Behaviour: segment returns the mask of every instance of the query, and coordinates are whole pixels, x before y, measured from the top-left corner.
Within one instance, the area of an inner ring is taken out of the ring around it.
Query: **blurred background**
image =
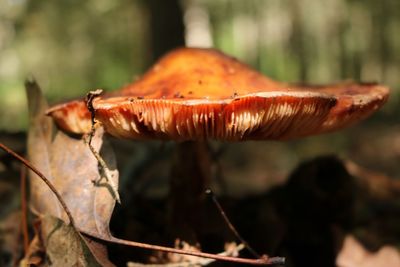
[[[383,183],[368,182],[370,187],[381,187],[384,193],[400,176],[400,5],[399,0],[323,0],[248,0],[244,1],[222,0],[96,0],[80,1],[0,0],[0,140],[21,153],[25,153],[25,140],[28,123],[26,95],[23,84],[25,79],[33,76],[41,86],[49,102],[54,103],[82,97],[90,90],[97,88],[115,90],[139,77],[160,56],[177,46],[214,47],[243,61],[271,78],[287,82],[330,83],[342,80],[350,80],[381,83],[391,88],[391,96],[386,106],[367,120],[347,129],[334,133],[286,142],[211,143],[214,158],[213,169],[216,193],[238,197],[262,194],[276,185],[284,185],[293,169],[306,160],[329,154],[337,155],[354,169],[354,163],[367,168],[368,177],[376,178],[375,172],[387,175]],[[173,144],[126,142],[113,139],[121,174],[121,194],[125,203],[129,203],[128,197],[141,194],[153,197],[163,197],[167,194]],[[375,228],[384,231],[392,243],[399,244],[394,233],[399,233],[399,203],[398,194],[389,212],[391,220],[384,219],[381,207],[387,207],[387,199],[374,205],[364,203],[358,214],[363,226],[373,222],[392,223],[389,228],[376,223]],[[18,187],[18,169],[8,156],[1,152],[0,174],[6,179],[0,182],[1,203],[12,203],[0,208],[0,217],[9,218],[10,210],[19,208]],[[312,163],[310,169],[322,168],[321,175],[330,179],[323,181],[324,190],[317,186],[316,195],[333,185],[327,180],[345,177],[336,184],[339,192],[348,179],[346,175],[335,175],[339,170],[344,171],[339,163],[328,161],[326,169],[321,167],[324,163]],[[364,228],[356,227],[361,235],[378,239],[383,236],[379,231],[372,235]],[[344,197],[342,206],[333,201],[334,211],[342,210],[348,203]],[[373,243],[376,249],[389,239]],[[258,225],[262,228],[275,220],[267,217],[268,223]],[[274,240],[273,230],[264,229]],[[249,205],[238,203],[245,208],[235,210],[247,210]],[[327,228],[331,229],[331,219],[327,219]],[[307,210],[309,203],[299,209],[292,210]],[[305,181],[305,188],[310,188],[309,182]],[[253,235],[256,241],[258,232],[254,231]],[[278,248],[271,253],[282,253]],[[350,189],[347,196],[354,195]]]
[[[84,96],[88,91],[97,88],[115,90],[139,76],[161,55],[177,46],[215,47],[249,64],[261,72],[275,79],[292,82],[327,83],[348,79],[359,81],[375,81],[391,87],[391,96],[388,104],[369,120],[338,133],[286,143],[263,142],[233,145],[233,150],[247,150],[236,154],[235,164],[245,165],[249,157],[239,157],[254,152],[254,147],[259,148],[253,157],[262,158],[260,167],[270,166],[270,173],[276,171],[285,175],[300,159],[328,153],[335,153],[395,176],[399,176],[400,170],[397,166],[400,156],[399,114],[400,74],[400,2],[396,0],[375,1],[331,0],[322,1],[316,0],[291,1],[287,0],[249,0],[245,1],[209,0],[128,1],[96,0],[82,2],[77,0],[56,1],[0,0],[0,129],[4,132],[24,132],[27,127],[27,115],[26,100],[23,85],[25,78],[32,76],[36,78],[51,103]],[[276,150],[283,151],[284,157],[268,157],[277,154]],[[258,174],[258,169],[251,165],[251,170]]]

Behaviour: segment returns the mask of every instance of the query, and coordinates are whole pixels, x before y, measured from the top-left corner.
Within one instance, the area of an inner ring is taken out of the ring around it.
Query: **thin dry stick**
[[[28,226],[27,218],[26,187],[26,167],[25,165],[21,165],[20,177],[21,189],[21,227],[23,235],[24,254],[26,254],[28,250],[29,245],[29,241]]]
[[[91,140],[88,140],[88,145],[92,153],[100,165],[104,173],[104,177],[111,187],[112,188],[112,192],[116,200],[120,205],[121,203],[121,202],[117,187],[113,181],[111,172],[110,171],[107,165],[103,159],[100,155],[89,142]],[[97,184],[100,184],[100,182],[103,177],[94,182]]]
[[[68,217],[71,225],[74,229],[83,234],[96,239],[108,242],[119,244],[146,249],[155,250],[166,252],[175,253],[219,260],[256,265],[262,265],[283,264],[285,260],[280,257],[270,257],[264,256],[259,259],[250,259],[233,257],[201,252],[191,251],[149,244],[126,240],[113,237],[104,237],[99,235],[95,233],[89,232],[82,229],[77,228],[71,213],[61,196],[56,189],[46,177],[39,171],[27,160],[22,157],[6,146],[0,142],[0,148],[4,150],[10,154],[21,162],[27,167],[37,174],[46,184],[56,196],[58,200],[62,206]]]
[[[61,196],[51,182],[46,178],[44,174],[43,174],[37,169],[28,161],[3,144],[1,142],[0,144],[0,148],[2,149],[13,156],[13,157],[17,159],[36,174],[41,178],[55,195],[58,200],[66,213],[72,227],[76,229],[74,220],[70,211]]]
[[[216,206],[228,227],[239,240],[239,241],[245,245],[245,246],[249,251],[251,253],[257,258],[261,258],[265,255],[262,256],[255,251],[249,244],[239,233],[231,222],[216,197],[212,190],[210,188],[205,191],[206,194],[210,196],[213,202]]]
[[[86,104],[89,111],[91,115],[91,130],[86,141],[92,153],[95,157],[100,165],[104,173],[104,177],[111,187],[112,189],[113,194],[116,200],[119,204],[121,204],[120,195],[119,197],[118,189],[114,182],[113,183],[112,175],[107,165],[103,159],[100,155],[94,148],[91,144],[91,142],[96,130],[95,123],[96,125],[95,115],[95,111],[92,103],[95,97],[101,95],[102,91],[101,89],[98,89],[94,91],[90,91],[87,95],[86,100]],[[101,178],[96,183],[100,183]]]
[[[127,267],[177,267],[192,267],[203,266],[208,265],[215,261],[215,259],[202,258],[201,260],[193,261],[188,261],[180,262],[157,264],[146,264],[135,262],[129,262],[127,263]],[[245,248],[244,244],[238,244],[234,251],[225,251],[221,253],[217,254],[227,256],[237,253],[241,250]]]
[[[265,255],[258,259],[241,258],[209,253],[194,251],[185,250],[174,248],[154,245],[121,239],[113,237],[107,238],[101,236],[97,234],[82,230],[80,232],[86,235],[103,241],[115,243],[135,247],[139,247],[145,249],[155,250],[164,252],[175,253],[206,258],[224,261],[228,261],[237,263],[241,263],[255,265],[263,265],[284,264],[286,258],[278,257],[269,257]]]
[[[93,102],[94,98],[101,95],[103,91],[104,90],[98,89],[94,91],[90,91],[87,95],[85,101],[86,101],[86,105],[91,115],[91,131],[89,135],[89,140],[88,142],[90,146],[91,144],[91,142],[95,132],[95,122],[96,124],[95,117],[95,111],[93,106]]]

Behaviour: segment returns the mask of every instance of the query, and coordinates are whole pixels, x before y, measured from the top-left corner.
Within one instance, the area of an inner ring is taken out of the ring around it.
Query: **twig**
[[[71,213],[63,199],[54,186],[45,176],[28,161],[24,158],[16,153],[5,145],[1,143],[0,144],[0,148],[2,149],[11,155],[22,163],[40,177],[41,180],[46,183],[46,184],[55,195],[58,200],[66,213],[71,225],[74,229],[77,229],[75,225],[75,223]]]
[[[21,189],[21,227],[23,235],[23,240],[24,254],[26,254],[28,250],[29,244],[28,224],[27,219],[27,213],[26,192],[26,167],[25,165],[21,165],[20,177]]]
[[[159,264],[146,264],[134,262],[128,262],[127,266],[130,267],[189,267],[204,266],[209,264],[215,261],[215,259],[203,258],[197,261],[192,261],[178,262]],[[228,256],[232,255],[236,252],[238,252],[245,248],[244,244],[238,244],[234,251],[225,251],[221,253],[217,254],[218,255]]]
[[[155,250],[166,252],[175,253],[213,259],[218,260],[249,264],[254,265],[261,265],[284,264],[285,259],[280,257],[272,257],[264,256],[258,259],[254,259],[240,258],[221,255],[202,252],[184,250],[180,249],[149,244],[132,241],[116,238],[112,236],[108,237],[101,236],[98,234],[87,231],[76,227],[74,220],[70,211],[61,196],[56,189],[48,179],[27,160],[22,157],[6,146],[0,142],[0,148],[10,154],[21,162],[31,170],[37,174],[46,184],[55,195],[62,206],[68,217],[70,221],[71,226],[77,231],[87,236],[100,240],[113,243],[146,249]]]
[[[86,105],[91,115],[91,130],[89,134],[88,135],[87,139],[85,139],[92,153],[95,157],[103,170],[106,181],[108,182],[112,189],[113,194],[116,200],[119,204],[121,204],[120,195],[119,197],[118,189],[114,182],[113,183],[112,175],[106,163],[100,155],[94,148],[91,143],[93,137],[95,133],[96,129],[95,124],[96,126],[95,111],[92,101],[98,96],[101,95],[102,91],[101,89],[97,89],[97,90],[89,92],[86,97]],[[97,181],[96,180],[97,185],[101,181],[102,177]]]
[[[240,242],[244,244],[248,251],[253,254],[256,258],[261,258],[265,255],[262,256],[255,251],[249,244],[239,233],[233,225],[223,209],[212,190],[210,188],[205,191],[205,193],[209,196],[210,196],[213,202],[216,206],[224,220],[227,225],[234,235],[238,238]]]
[[[95,132],[95,126],[96,122],[95,117],[95,110],[93,106],[93,100],[97,97],[101,95],[103,91],[102,89],[96,89],[98,90],[90,91],[87,95],[85,100],[86,104],[86,105],[91,115],[91,131],[89,135],[89,137],[88,144],[91,145],[91,142]]]
[[[88,145],[92,153],[100,165],[104,173],[104,177],[109,184],[111,186],[114,197],[119,204],[121,204],[121,202],[117,187],[113,181],[112,175],[105,161],[89,142],[91,140],[87,140]],[[100,184],[100,182],[103,177],[100,177],[99,180],[95,181],[95,184]],[[88,135],[91,136],[91,135],[92,134]]]
[[[180,254],[200,257],[213,259],[217,260],[248,264],[255,265],[265,265],[284,264],[286,258],[278,257],[269,257],[265,255],[257,259],[241,258],[221,255],[202,252],[185,250],[175,248],[149,244],[121,239],[113,237],[108,238],[100,236],[100,235],[93,233],[80,229],[81,233],[90,237],[100,240],[113,243],[146,249],[172,253],[176,253]]]

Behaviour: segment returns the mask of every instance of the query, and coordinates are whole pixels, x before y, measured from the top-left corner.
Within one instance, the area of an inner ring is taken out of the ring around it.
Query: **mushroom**
[[[208,185],[210,173],[202,142],[211,139],[226,141],[267,140],[285,140],[334,131],[348,126],[369,116],[386,102],[389,92],[388,88],[377,84],[347,82],[324,86],[294,85],[275,81],[266,77],[242,63],[214,49],[180,48],[169,53],[161,59],[140,79],[116,92],[103,95],[93,100],[93,106],[96,120],[102,124],[108,133],[116,137],[140,140],[155,139],[180,141],[181,153],[188,153],[190,147],[192,159],[186,173],[176,174],[172,180],[172,193],[185,187],[183,199],[176,199],[179,209],[194,221],[200,218],[197,213],[202,198],[201,194]],[[55,120],[59,127],[68,131],[80,134],[89,132],[91,128],[91,116],[83,100],[77,100],[52,107],[48,112]],[[190,176],[198,176],[195,183]],[[186,158],[181,154],[180,160]]]
[[[274,81],[253,70],[248,66],[216,50],[193,48],[180,48],[169,53],[156,63],[140,80],[125,87],[119,91],[96,98],[93,102],[96,119],[102,123],[108,133],[117,137],[141,140],[146,139],[156,139],[182,141],[215,139],[225,141],[264,140],[282,140],[329,132],[342,128],[367,117],[383,105],[388,97],[388,88],[377,84],[357,83],[348,82],[325,86],[293,85]],[[91,126],[90,114],[83,100],[77,100],[55,106],[48,111],[60,128],[70,132],[81,134],[90,132]]]

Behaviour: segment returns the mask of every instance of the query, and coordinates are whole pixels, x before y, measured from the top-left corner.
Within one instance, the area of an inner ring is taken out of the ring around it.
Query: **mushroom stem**
[[[187,142],[178,143],[176,149],[173,161],[171,173],[169,199],[169,221],[173,235],[193,244],[197,241],[197,235],[202,232],[203,225],[205,220],[205,206],[206,196],[204,192],[210,186],[211,176],[211,159],[207,142],[205,141],[185,141]]]

